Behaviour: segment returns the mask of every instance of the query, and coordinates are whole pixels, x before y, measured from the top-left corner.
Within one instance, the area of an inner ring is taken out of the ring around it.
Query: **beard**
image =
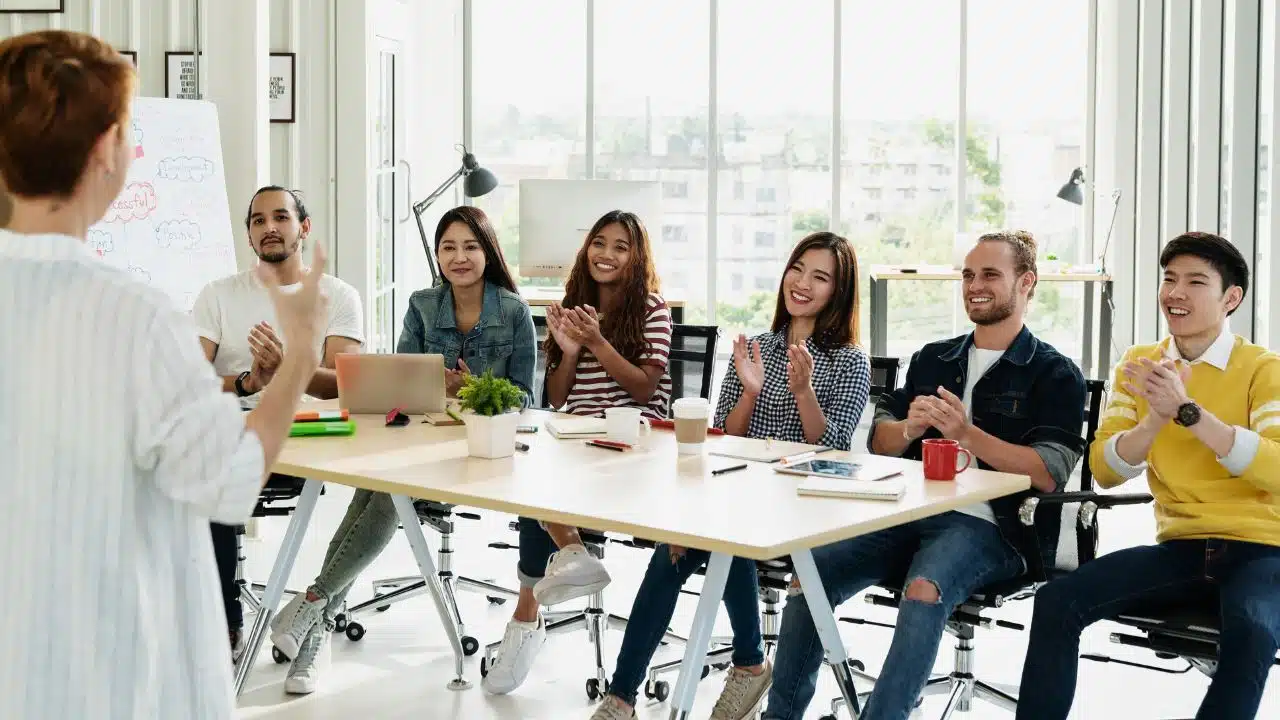
[[[996,297],[984,307],[974,308],[971,304],[968,314],[971,321],[978,325],[984,326],[997,324],[1009,318],[1014,312],[1016,308],[1014,297],[1010,296],[1002,302]]]
[[[283,248],[278,250],[274,249],[266,251],[260,250],[254,251],[260,261],[271,264],[278,264],[287,260],[296,252],[300,245],[300,237],[291,243],[284,241]]]

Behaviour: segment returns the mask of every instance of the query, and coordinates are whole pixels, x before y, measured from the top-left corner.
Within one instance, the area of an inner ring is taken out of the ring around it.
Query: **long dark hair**
[[[832,252],[835,262],[835,275],[832,279],[834,290],[828,302],[817,317],[812,338],[821,349],[828,350],[859,343],[859,313],[858,270],[856,253],[852,245],[846,238],[826,231],[809,234],[797,244],[788,260],[779,288],[772,326],[772,332],[779,332],[791,323],[791,316],[786,308],[784,292],[786,274],[808,250],[824,249]]]
[[[443,237],[449,226],[455,223],[461,223],[467,226],[481,246],[485,257],[484,280],[514,293],[518,292],[496,237],[496,233],[487,215],[478,208],[470,206],[458,206],[444,213],[437,225],[435,233],[434,249],[437,254]],[[449,282],[441,270],[442,283]]]
[[[642,221],[633,213],[620,210],[606,212],[594,223],[577,255],[565,287],[565,296],[561,306],[567,309],[589,304],[606,313],[601,325],[601,333],[620,355],[632,362],[636,362],[646,347],[644,333],[647,301],[650,294],[660,292],[660,283],[653,260],[648,233]],[[631,255],[629,265],[623,271],[615,307],[600,308],[600,286],[590,275],[588,253],[592,241],[606,227],[615,223],[622,226],[630,239]],[[549,367],[558,365],[563,358],[563,352],[552,337],[548,336],[545,347]]]

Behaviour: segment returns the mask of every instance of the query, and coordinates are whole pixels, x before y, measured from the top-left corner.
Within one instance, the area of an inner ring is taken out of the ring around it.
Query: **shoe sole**
[[[271,640],[276,649],[289,660],[295,659],[300,649],[300,643],[294,639],[291,635],[280,633],[272,633]]]
[[[296,685],[290,685],[287,679],[285,685],[285,693],[292,695],[308,695],[315,692],[315,688],[313,687],[309,689],[304,688],[300,688]]]
[[[591,595],[604,589],[612,582],[610,576],[582,585],[565,584],[561,583],[539,592],[535,586],[534,591],[535,599],[542,605],[548,607]]]

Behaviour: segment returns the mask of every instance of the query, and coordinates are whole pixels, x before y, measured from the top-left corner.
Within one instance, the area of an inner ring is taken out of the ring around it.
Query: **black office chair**
[[[1020,509],[1020,518],[1028,546],[1036,549],[1027,560],[1029,571],[1020,577],[984,587],[959,606],[948,620],[946,630],[957,638],[954,654],[954,670],[948,674],[932,678],[927,683],[921,697],[943,694],[949,695],[949,701],[940,718],[946,720],[955,712],[969,712],[973,698],[982,699],[1010,712],[1017,710],[1016,689],[985,682],[976,677],[975,629],[996,627],[1024,631],[1025,625],[983,616],[983,612],[1003,606],[1006,602],[1034,597],[1035,590],[1056,577],[1072,571],[1096,556],[1099,532],[1096,517],[1097,510],[1124,505],[1147,503],[1152,499],[1147,494],[1100,494],[1093,491],[1092,474],[1086,461],[1081,464],[1079,480],[1072,479],[1064,492],[1038,495],[1025,500]],[[1102,380],[1087,380],[1086,384],[1085,433],[1086,447],[1093,442],[1101,416],[1105,386]],[[1047,520],[1054,513],[1059,514],[1062,530],[1053,567],[1046,567],[1040,552],[1036,524]],[[869,593],[864,599],[871,604],[897,608],[902,600],[901,588],[906,578],[896,578],[877,588],[885,594]],[[893,625],[852,617],[841,617],[842,622],[893,628]],[[846,700],[838,698],[831,703],[831,713],[822,720],[835,720]],[[858,693],[859,704],[870,695],[870,691]],[[866,680],[875,680],[864,673],[855,673]]]
[[[793,570],[789,557],[756,562],[762,608],[761,613],[762,634],[766,656],[771,656],[777,643],[781,620],[780,603],[789,587]],[[869,404],[873,405],[879,397],[897,388],[901,359],[894,357],[872,356],[870,360],[871,380]],[[679,659],[650,666],[644,690],[645,696],[652,700],[665,701],[670,693],[670,682],[657,679],[660,675],[678,670],[681,664]],[[713,668],[718,671],[727,669],[732,657],[732,637],[712,637],[702,674],[704,679]],[[685,594],[697,596],[699,592],[695,590],[681,590]],[[705,576],[705,567],[695,573]],[[638,543],[653,547],[652,543]]]
[[[717,327],[678,324],[673,326],[672,346],[669,352],[669,368],[672,378],[672,400],[693,394],[710,400],[719,331]],[[606,627],[625,628],[628,618],[604,611],[602,591],[590,595],[584,610],[544,613],[547,634],[557,634],[581,628],[587,629],[590,641],[595,649],[595,676],[586,680],[586,693],[593,702],[608,692],[609,684],[604,667],[603,634]],[[611,541],[631,547],[653,547],[635,538],[615,539],[601,533],[580,529],[580,535],[585,545],[594,556],[603,560],[605,544]],[[487,645],[481,664],[481,674],[485,674],[499,643]],[[552,409],[547,399],[545,375],[541,383],[542,407]],[[489,544],[492,549],[517,549],[516,545],[501,542]],[[669,632],[664,636],[667,641],[685,641],[682,636]],[[545,330],[545,318],[535,316],[535,326]],[[518,531],[517,522],[511,522],[510,529]]]

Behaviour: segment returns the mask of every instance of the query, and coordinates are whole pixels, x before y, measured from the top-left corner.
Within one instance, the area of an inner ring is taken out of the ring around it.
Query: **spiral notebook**
[[[905,494],[905,484],[901,476],[878,480],[859,480],[814,476],[805,476],[798,486],[797,491],[799,495],[808,496],[897,501]]]

